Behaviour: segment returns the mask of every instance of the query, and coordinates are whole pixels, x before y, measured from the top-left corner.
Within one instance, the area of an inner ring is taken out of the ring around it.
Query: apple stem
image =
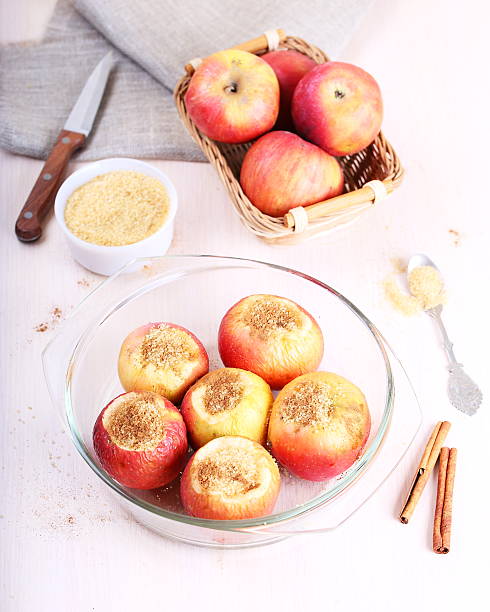
[[[236,82],[232,82],[232,83],[224,88],[224,91],[227,93],[236,93],[238,90],[238,85]]]

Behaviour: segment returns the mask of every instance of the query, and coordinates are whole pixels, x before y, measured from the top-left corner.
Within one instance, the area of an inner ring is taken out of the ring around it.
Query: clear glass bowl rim
[[[326,504],[351,485],[362,473],[376,454],[380,447],[388,428],[393,411],[394,401],[394,381],[389,358],[382,335],[377,328],[352,302],[331,286],[305,273],[281,265],[248,258],[230,256],[190,254],[170,254],[162,256],[136,259],[129,262],[117,272],[106,279],[81,301],[69,318],[74,318],[93,294],[138,263],[167,260],[208,260],[217,262],[234,262],[272,269],[298,276],[326,290],[337,298],[356,315],[369,330],[377,344],[385,364],[387,381],[384,411],[376,434],[360,458],[344,473],[342,478],[333,488],[303,504],[282,512],[252,519],[238,520],[221,520],[203,519],[169,511],[134,496],[115,481],[93,460],[77,428],[70,393],[71,374],[77,354],[83,346],[84,342],[93,331],[92,327],[84,329],[74,347],[66,370],[64,395],[66,416],[72,440],[81,457],[105,484],[131,504],[135,504],[144,510],[163,518],[199,527],[227,531],[259,531],[270,526],[276,526],[301,516]],[[98,327],[116,310],[121,306],[121,302],[94,324]],[[43,350],[43,358],[58,335],[63,333],[62,328]],[[125,304],[133,294],[124,299]],[[141,294],[141,289],[132,293]]]

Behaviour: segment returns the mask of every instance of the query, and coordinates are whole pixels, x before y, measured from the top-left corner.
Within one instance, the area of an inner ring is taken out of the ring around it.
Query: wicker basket
[[[242,221],[248,229],[262,239],[274,243],[291,243],[318,236],[354,221],[358,216],[392,192],[402,182],[403,168],[394,150],[381,133],[370,146],[356,154],[338,158],[344,173],[346,193],[328,200],[304,207],[296,207],[283,217],[272,217],[261,212],[253,205],[244,193],[239,182],[240,169],[243,158],[251,143],[235,144],[225,144],[211,140],[199,131],[187,112],[184,99],[191,77],[201,60],[195,59],[185,66],[186,73],[175,87],[174,96],[180,116],[191,135],[218,172],[229,193],[234,206]],[[325,63],[329,59],[321,50],[299,38],[285,35],[282,30],[272,30],[257,38],[235,47],[260,55],[270,50],[280,48],[296,50],[308,56],[318,63]]]

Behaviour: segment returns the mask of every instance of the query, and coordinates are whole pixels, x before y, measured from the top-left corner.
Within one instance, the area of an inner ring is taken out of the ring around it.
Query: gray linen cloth
[[[26,43],[3,46],[0,51],[0,146],[10,151],[38,158],[46,157],[92,69],[109,49],[116,49],[117,63],[112,73],[94,128],[85,148],[78,155],[79,159],[97,159],[113,155],[200,161],[204,158],[181,123],[172,99],[172,91],[187,62],[194,57],[202,57],[252,38],[267,30],[282,27],[287,33],[301,37],[325,50],[330,56],[337,57],[373,0],[251,0],[245,3],[241,0],[136,0],[59,0],[57,4],[43,40],[39,43]]]

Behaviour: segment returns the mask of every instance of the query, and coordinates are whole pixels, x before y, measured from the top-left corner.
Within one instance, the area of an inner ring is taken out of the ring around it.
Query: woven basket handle
[[[384,181],[374,180],[367,183],[360,189],[323,201],[308,206],[296,208],[286,214],[283,219],[284,226],[288,228],[293,228],[298,232],[304,231],[310,221],[337,214],[354,206],[368,205],[373,205],[388,195],[393,189],[391,180]]]
[[[255,38],[235,46],[232,48],[254,53],[264,52],[269,50],[273,50],[274,46],[274,43],[281,43],[286,37],[284,30],[280,29],[271,30]],[[197,67],[202,61],[200,58],[196,58],[184,66],[187,74],[192,75]]]

